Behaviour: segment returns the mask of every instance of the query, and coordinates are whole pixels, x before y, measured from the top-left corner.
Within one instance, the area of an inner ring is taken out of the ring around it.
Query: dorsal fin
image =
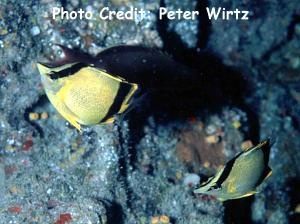
[[[255,146],[244,149],[244,152],[247,152],[259,149],[260,148],[264,149],[263,150],[270,147],[270,139],[267,139],[263,141],[256,145]]]

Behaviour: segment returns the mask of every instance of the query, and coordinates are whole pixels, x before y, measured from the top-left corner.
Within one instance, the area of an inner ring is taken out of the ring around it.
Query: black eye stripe
[[[70,76],[74,74],[80,70],[81,69],[88,66],[87,64],[83,63],[77,63],[75,64],[70,67],[57,72],[54,72],[54,71],[49,74],[50,78],[54,80],[57,79]]]
[[[236,159],[235,157],[234,159],[230,160],[226,165],[221,175],[218,180],[217,180],[215,184],[220,187],[223,182],[227,179],[232,169]]]

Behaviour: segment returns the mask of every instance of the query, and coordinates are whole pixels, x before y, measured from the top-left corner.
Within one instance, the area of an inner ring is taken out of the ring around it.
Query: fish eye
[[[215,185],[211,186],[208,190],[208,191],[220,189],[221,187],[217,185]]]
[[[57,72],[53,72],[53,71],[49,73],[49,74],[50,79],[54,80],[52,79],[58,79],[59,78],[59,74]]]

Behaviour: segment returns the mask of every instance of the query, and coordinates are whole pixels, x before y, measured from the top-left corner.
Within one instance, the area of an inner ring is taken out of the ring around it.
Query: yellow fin
[[[259,192],[256,191],[250,191],[250,192],[238,198],[242,198],[250,196],[255,194]]]
[[[104,124],[110,124],[114,122],[116,120],[114,119],[116,118],[112,117],[103,122],[100,123]]]
[[[227,198],[217,197],[218,200],[222,202],[229,200],[232,200],[239,199],[251,196],[259,192],[255,191],[251,191],[243,195],[237,197]]]
[[[272,175],[272,171],[269,167],[269,169],[268,173],[264,179],[265,180],[271,176]]]
[[[73,116],[69,113],[66,112],[62,110],[60,112],[63,117],[73,126],[78,130],[81,132],[82,132],[81,127],[81,125],[76,121],[75,116]]]
[[[217,198],[218,200],[222,202],[227,201],[225,199],[221,198]]]
[[[259,192],[255,191],[251,191],[241,196],[235,198],[233,199],[238,199],[248,197],[253,195]]]

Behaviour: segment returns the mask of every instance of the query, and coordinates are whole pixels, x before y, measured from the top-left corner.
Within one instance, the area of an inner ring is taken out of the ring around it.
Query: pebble
[[[17,214],[22,212],[22,208],[18,205],[10,207],[9,206],[8,211],[11,213],[16,213]]]
[[[71,222],[72,221],[72,217],[70,213],[61,213],[59,217],[55,223],[56,224],[66,224]]]
[[[236,120],[232,122],[232,125],[235,129],[239,129],[242,125],[240,121]]]
[[[4,35],[8,34],[8,30],[4,29],[0,29],[0,34],[1,36]]]
[[[39,119],[39,114],[34,112],[30,112],[28,118],[29,116],[29,120],[31,121]]]
[[[247,140],[243,142],[242,141],[241,148],[244,150],[246,150],[254,146],[251,140]]]
[[[183,180],[184,185],[189,186],[191,187],[196,185],[199,184],[200,180],[200,179],[199,175],[193,173],[190,173],[186,174]]]
[[[35,36],[40,34],[40,30],[38,26],[33,26],[30,31],[32,36]]]
[[[25,139],[27,140],[24,142],[22,147],[23,151],[30,151],[31,147],[32,149],[33,143],[33,142],[31,138],[27,138],[29,139]]]
[[[205,138],[207,143],[212,144],[218,143],[219,141],[219,137],[215,135],[211,135],[209,136],[208,136]]]
[[[47,112],[43,112],[40,114],[40,118],[44,120],[48,119],[49,116]]]
[[[164,215],[162,215],[158,216],[152,217],[151,222],[151,224],[169,224],[170,222],[170,218],[168,216]]]
[[[217,128],[215,127],[217,126],[211,124],[209,125],[205,128],[206,134],[211,135],[215,133]]]
[[[18,189],[16,186],[13,186],[8,189],[10,193],[14,194],[18,193],[19,190]]]

